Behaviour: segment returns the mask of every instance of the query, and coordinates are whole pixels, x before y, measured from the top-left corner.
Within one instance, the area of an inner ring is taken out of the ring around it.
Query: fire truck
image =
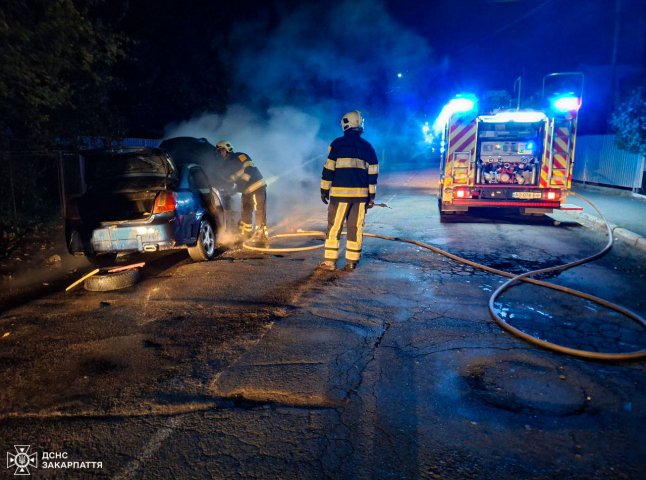
[[[480,115],[477,111],[477,103],[474,97],[459,96],[447,104],[449,112],[443,131],[443,151],[440,163],[440,179],[438,201],[441,220],[446,219],[447,215],[467,212],[473,209],[485,207],[516,207],[522,214],[539,215],[558,209],[567,209],[566,200],[570,189],[575,150],[578,112],[581,102],[580,93],[553,94],[548,107],[540,109],[518,109]],[[545,95],[545,79],[551,76],[570,75],[576,74],[550,74],[543,80],[543,91]]]

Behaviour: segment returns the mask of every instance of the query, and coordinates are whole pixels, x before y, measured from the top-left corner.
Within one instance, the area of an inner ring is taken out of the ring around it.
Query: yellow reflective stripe
[[[324,258],[327,260],[332,260],[336,261],[338,258],[338,250],[325,250],[325,253]]]
[[[249,174],[242,174],[240,178],[245,181],[249,181],[251,177],[250,176]]]
[[[334,238],[326,239],[325,244],[325,249],[339,250],[340,242],[335,236]]]
[[[240,162],[245,162],[248,158],[245,154],[241,154],[237,156],[239,157],[238,158]]]
[[[244,193],[250,193],[266,185],[264,179],[260,179],[252,184],[244,190]]]
[[[334,160],[328,159],[327,159],[324,165],[324,168],[329,170],[334,171],[336,167],[336,163]]]
[[[324,190],[330,190],[332,182],[333,181],[321,180],[321,186],[320,188]]]
[[[360,260],[360,252],[355,252],[348,250],[346,250],[345,258],[348,260],[352,261],[356,261],[355,262]]]
[[[362,246],[363,233],[363,229],[365,221],[366,209],[366,204],[362,202],[359,206],[359,209],[357,223],[357,237],[358,249],[361,250]]]
[[[357,188],[335,187],[331,187],[331,196],[350,197],[366,197],[370,194],[367,188]]]
[[[326,240],[326,245],[325,258],[332,259],[336,259],[338,256],[338,239],[349,204],[345,202],[340,202],[337,207],[334,222],[328,233]],[[333,249],[335,244],[336,241],[336,249]],[[328,248],[328,239],[330,242]],[[334,256],[327,256],[332,255]]]
[[[376,185],[372,184],[370,184],[369,187],[369,193],[374,195],[375,193],[376,195]]]
[[[359,242],[351,241],[348,240],[346,246],[346,248],[351,250],[358,251],[361,249],[361,246]]]
[[[371,174],[378,174],[379,169],[378,168],[378,164],[372,164],[374,165],[369,165],[368,169],[368,173]]]
[[[336,161],[336,168],[356,168],[365,170],[367,165],[365,161],[360,159],[354,158],[338,158]]]

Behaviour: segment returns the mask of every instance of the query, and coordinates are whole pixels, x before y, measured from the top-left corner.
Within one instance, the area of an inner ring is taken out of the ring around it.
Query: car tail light
[[[546,194],[546,199],[549,200],[557,200],[559,197],[559,193],[556,191],[547,191]]]
[[[176,209],[176,198],[173,192],[162,191],[158,195],[155,201],[152,214],[156,214],[173,211]]]
[[[468,190],[464,189],[456,189],[455,192],[455,197],[458,198],[468,198]]]

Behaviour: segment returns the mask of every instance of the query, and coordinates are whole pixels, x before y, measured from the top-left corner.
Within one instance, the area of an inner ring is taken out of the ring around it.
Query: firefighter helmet
[[[226,140],[222,140],[218,142],[217,141],[216,148],[220,149],[220,148],[224,149],[229,153],[233,152],[233,147],[231,143]]]
[[[347,113],[343,116],[341,120],[341,124],[343,131],[351,129],[359,129],[363,131],[364,124],[364,120],[362,116],[360,111],[356,110]]]

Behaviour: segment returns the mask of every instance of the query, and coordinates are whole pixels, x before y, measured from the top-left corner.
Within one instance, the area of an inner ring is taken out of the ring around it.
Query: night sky
[[[466,91],[480,95],[491,90],[507,90],[515,100],[514,81],[521,76],[523,102],[539,94],[543,75],[559,71],[583,71],[587,77],[581,119],[582,132],[604,133],[613,98],[613,64],[617,75],[616,90],[629,87],[646,64],[646,0],[375,0],[308,1],[282,0],[223,2],[196,1],[192,2],[166,1],[162,10],[157,2],[139,0],[130,2],[123,24],[127,34],[137,40],[126,71],[127,93],[121,97],[124,109],[129,108],[133,130],[155,131],[206,113],[224,114],[233,105],[242,105],[258,113],[276,107],[292,106],[325,122],[355,108],[362,109],[382,131],[397,131],[397,124],[432,120],[443,104],[455,94]],[[166,110],[152,92],[167,100]]]

